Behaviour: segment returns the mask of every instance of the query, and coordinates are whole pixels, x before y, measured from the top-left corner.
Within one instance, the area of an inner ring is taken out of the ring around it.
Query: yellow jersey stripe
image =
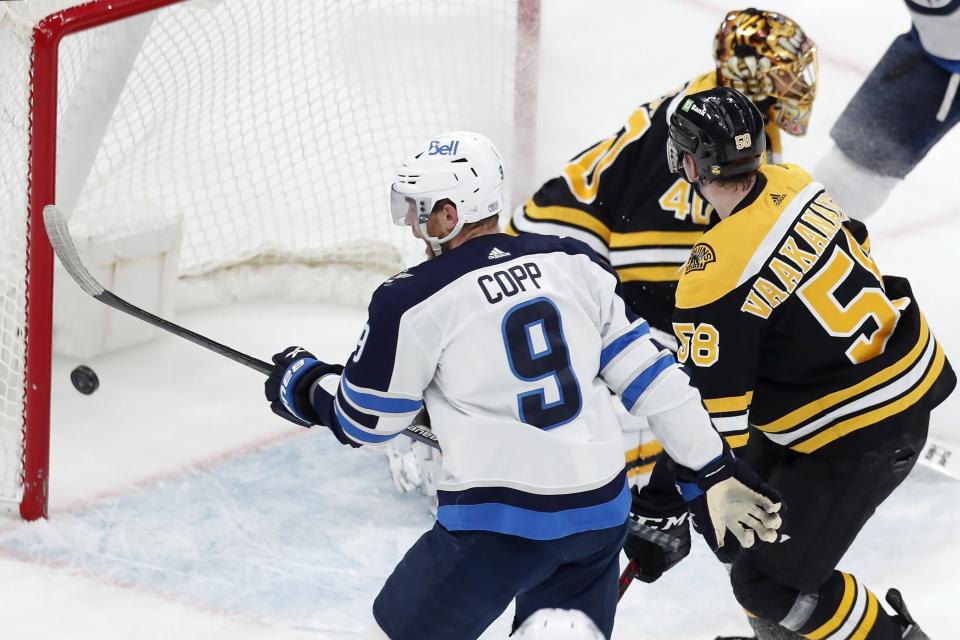
[[[736,449],[747,445],[750,436],[749,432],[744,434],[742,434],[731,436],[723,436],[729,446],[734,449]]]
[[[853,418],[837,423],[812,437],[796,445],[791,445],[791,449],[804,453],[809,453],[831,442],[852,432],[871,425],[882,420],[905,410],[921,399],[938,378],[943,369],[945,362],[945,353],[938,343],[932,365],[925,378],[912,391],[895,401]]]
[[[592,232],[602,238],[604,242],[609,243],[611,234],[610,229],[600,221],[587,213],[578,209],[557,205],[539,207],[530,199],[524,207],[524,214],[530,219],[547,222],[563,222]]]
[[[609,247],[614,250],[619,249],[639,248],[649,246],[680,246],[691,247],[698,242],[703,235],[704,231],[640,231],[624,233],[614,232],[609,235]]]
[[[812,417],[853,397],[883,384],[898,376],[913,365],[920,358],[927,343],[929,331],[925,318],[921,313],[921,323],[918,341],[904,357],[882,370],[852,386],[829,394],[797,409],[774,421],[763,425],[754,425],[759,429],[765,432],[776,433],[783,432],[799,425]]]
[[[627,468],[627,477],[632,478],[651,473],[656,461],[656,457],[664,450],[658,441],[652,439],[652,441],[640,444],[639,446],[626,452],[625,456],[625,460]]]
[[[633,478],[640,475],[645,475],[651,473],[656,463],[655,461],[651,461],[651,462],[631,468],[627,469],[627,478]]]
[[[809,640],[822,640],[837,630],[849,614],[853,604],[856,590],[855,583],[852,577],[848,574],[842,573],[844,584],[844,589],[840,604],[833,616],[817,629],[810,633],[803,636]]]
[[[621,268],[617,268],[616,271],[622,282],[644,281],[651,282],[661,282],[678,281],[682,272],[683,265],[662,265],[658,266],[644,266]]]
[[[664,450],[657,440],[652,440],[626,452],[626,461],[628,464],[634,461],[648,459],[656,456]]]
[[[515,227],[511,219],[507,224],[503,231],[505,234],[513,236],[519,236],[520,232]]]
[[[747,409],[752,401],[753,391],[750,391],[740,396],[734,396],[709,399],[703,399],[703,403],[709,413],[723,413],[743,411]]]
[[[875,623],[878,613],[878,601],[873,593],[868,591],[868,602],[865,615],[861,623],[855,632],[851,635],[850,640],[866,640]]]

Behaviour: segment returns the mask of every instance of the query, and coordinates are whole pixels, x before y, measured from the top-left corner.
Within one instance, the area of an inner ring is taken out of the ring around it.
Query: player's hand
[[[310,400],[310,391],[314,382],[326,375],[343,373],[343,366],[325,363],[317,359],[313,354],[301,347],[292,346],[272,356],[274,366],[265,383],[264,392],[273,412],[279,416],[301,426],[308,427],[320,423],[320,418],[314,409]]]
[[[778,514],[782,506],[782,499],[777,492],[762,482],[751,468],[739,460],[725,447],[722,455],[696,472],[680,466],[676,467],[676,482],[693,516],[695,527],[703,536],[712,550],[716,550],[723,545],[725,530],[729,530],[745,549],[751,547],[757,538],[766,542],[775,542],[782,520]]]
[[[638,493],[634,493],[630,513],[631,522],[628,536],[624,545],[624,554],[636,563],[637,577],[644,582],[653,582],[688,555],[691,545],[687,506],[678,497],[668,504],[642,489]]]

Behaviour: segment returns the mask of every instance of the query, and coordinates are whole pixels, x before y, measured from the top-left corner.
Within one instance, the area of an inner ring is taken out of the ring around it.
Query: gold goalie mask
[[[746,95],[782,129],[795,136],[803,136],[806,132],[816,91],[818,66],[815,44],[792,19],[778,13],[753,9],[729,12],[719,29],[714,42],[718,85],[735,89]]]

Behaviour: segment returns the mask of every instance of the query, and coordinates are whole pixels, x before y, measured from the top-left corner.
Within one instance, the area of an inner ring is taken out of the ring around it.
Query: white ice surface
[[[431,522],[423,500],[393,494],[385,466],[376,455],[342,449],[324,432],[299,430],[271,416],[262,399],[260,375],[173,338],[161,338],[155,344],[91,361],[101,379],[101,390],[89,397],[77,395],[67,379],[74,362],[55,362],[50,521],[30,524],[0,519],[0,638],[353,638],[366,623],[371,600],[402,553]],[[713,0],[667,0],[583,2],[544,0],[537,178],[554,174],[564,159],[617,128],[633,106],[710,67],[712,33],[728,6]],[[880,593],[894,584],[903,590],[914,613],[936,640],[959,638],[954,610],[960,589],[960,548],[955,541],[960,519],[956,480],[919,468],[868,524],[842,565]],[[954,131],[929,156],[870,223],[876,255],[883,271],[909,276],[919,300],[948,353],[960,363],[960,329],[957,325],[960,216],[956,202],[960,187],[953,175],[960,139]],[[768,2],[800,21],[821,46],[821,87],[808,138],[785,140],[787,159],[812,167],[827,148],[829,126],[891,39],[909,26],[905,8],[896,0]],[[621,605],[614,638],[709,640],[719,633],[746,632],[747,626],[726,584],[726,575],[700,543],[688,559],[654,585],[634,584]],[[247,304],[181,315],[181,323],[262,358],[289,344],[302,343],[333,361],[347,355],[363,323],[363,310],[319,305]],[[955,418],[960,402],[956,393],[933,417],[937,436],[960,443]],[[509,610],[483,637],[506,637]]]

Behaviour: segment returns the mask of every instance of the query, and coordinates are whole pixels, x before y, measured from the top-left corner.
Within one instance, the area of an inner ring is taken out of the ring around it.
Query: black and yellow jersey
[[[846,216],[819,184],[797,165],[764,165],[754,186],[732,214],[709,230],[692,249],[677,290],[673,329],[680,343],[678,360],[686,364],[717,427],[733,446],[745,445],[750,425],[778,444],[806,454],[914,406],[934,408],[953,390],[956,377],[924,317],[906,279],[882,275],[871,256],[866,227]]]
[[[715,212],[684,179],[669,172],[665,152],[669,116],[684,95],[716,87],[716,73],[710,72],[684,84],[679,90],[638,107],[619,131],[575,156],[559,176],[548,181],[514,213],[505,231],[514,235],[525,232],[574,237],[586,243],[611,263],[623,283],[625,296],[632,309],[657,329],[669,332],[676,284],[691,248],[717,220]],[[776,159],[780,148],[779,128],[772,124],[767,126],[768,148],[772,159]]]

